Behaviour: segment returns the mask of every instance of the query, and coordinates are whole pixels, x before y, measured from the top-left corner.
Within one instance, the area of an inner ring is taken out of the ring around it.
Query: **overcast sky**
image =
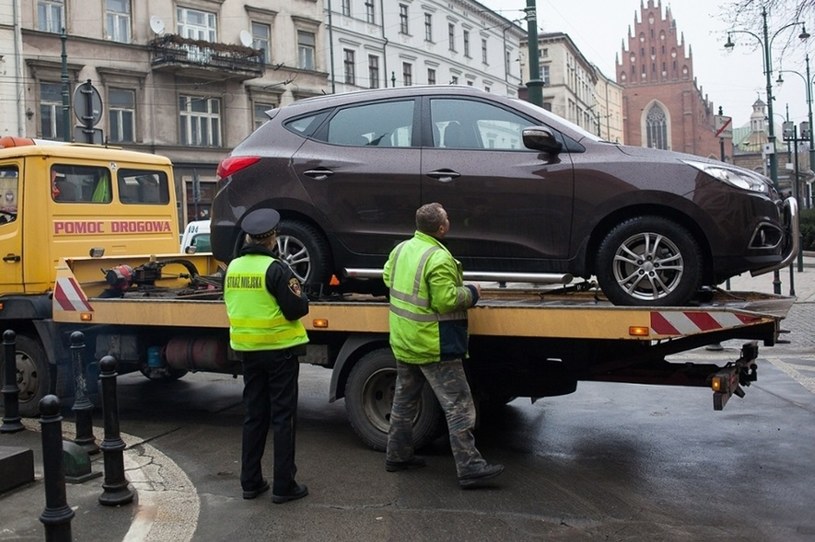
[[[762,51],[756,40],[747,34],[733,34],[733,40],[738,45],[729,53],[723,46],[729,26],[720,13],[719,2],[708,0],[676,0],[672,2],[662,1],[662,10],[670,8],[679,33],[683,33],[686,45],[691,47],[694,71],[698,84],[717,110],[721,105],[725,115],[732,116],[735,127],[748,124],[753,104],[759,95],[766,102],[766,80],[763,72]],[[622,41],[627,39],[629,27],[633,28],[636,13],[638,17],[641,0],[536,0],[539,31],[548,32],[566,32],[588,60],[598,66],[607,78],[616,79],[615,59],[621,52]],[[797,123],[807,119],[806,86],[804,79],[793,73],[782,73],[785,83],[779,87],[774,84],[774,115],[779,125],[789,103],[790,118]],[[804,48],[779,58],[786,38],[800,33],[800,27],[782,30],[773,41],[773,82],[777,79],[779,69],[794,70],[805,76]],[[483,4],[510,20],[522,18],[526,0],[478,0]],[[815,49],[815,35],[809,39],[809,48]],[[811,75],[815,76],[815,57],[811,62]],[[776,30],[771,23],[770,36]],[[525,20],[520,24],[526,28]],[[815,28],[807,28],[812,33]]]

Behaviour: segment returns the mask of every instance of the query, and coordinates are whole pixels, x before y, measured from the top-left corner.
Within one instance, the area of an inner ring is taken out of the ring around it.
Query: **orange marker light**
[[[648,326],[629,326],[629,335],[631,336],[644,337],[649,336],[650,331]]]
[[[313,319],[312,324],[314,328],[322,328],[326,329],[330,326],[329,325],[328,319],[318,318],[317,319]]]
[[[83,312],[81,313],[80,314],[80,320],[84,322],[87,322],[92,321],[93,317],[92,313],[87,312]]]

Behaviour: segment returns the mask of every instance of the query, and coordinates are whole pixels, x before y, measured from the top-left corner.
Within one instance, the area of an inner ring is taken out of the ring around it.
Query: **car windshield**
[[[586,130],[578,125],[543,108],[529,102],[519,99],[513,100],[521,106],[532,110],[537,114],[544,116],[548,119],[552,119],[553,124],[559,124],[568,128],[574,132],[577,140],[588,138],[596,142],[607,141],[602,138]]]

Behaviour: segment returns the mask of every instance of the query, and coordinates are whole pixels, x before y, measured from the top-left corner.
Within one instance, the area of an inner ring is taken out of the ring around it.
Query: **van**
[[[210,219],[189,222],[186,227],[181,240],[180,252],[188,254],[194,253],[211,252],[210,235]]]

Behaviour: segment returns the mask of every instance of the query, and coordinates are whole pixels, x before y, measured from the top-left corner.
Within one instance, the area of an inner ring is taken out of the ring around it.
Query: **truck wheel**
[[[389,349],[379,349],[366,354],[355,364],[348,378],[345,397],[346,409],[352,428],[361,439],[373,449],[382,451],[386,449],[391,407],[395,390],[396,370],[396,362]],[[422,394],[420,406],[413,427],[414,447],[418,449],[426,445],[443,433],[445,420],[440,407],[430,387],[425,384]]]
[[[45,351],[38,341],[24,335],[16,335],[16,382],[19,389],[18,401],[19,407],[19,412],[22,417],[36,417],[39,413],[39,401],[48,394],[51,386],[51,375],[50,368]],[[4,362],[0,362],[0,379],[5,386],[5,371]]]
[[[670,220],[654,216],[642,216],[629,219],[611,229],[602,241],[598,250],[596,274],[599,284],[607,298],[615,305],[646,306],[685,306],[692,298],[701,284],[703,256],[697,242],[687,229]]]
[[[281,220],[278,233],[276,251],[280,259],[288,263],[295,275],[302,284],[319,285],[328,284],[332,273],[332,265],[328,244],[320,232],[310,225],[299,221]]]

